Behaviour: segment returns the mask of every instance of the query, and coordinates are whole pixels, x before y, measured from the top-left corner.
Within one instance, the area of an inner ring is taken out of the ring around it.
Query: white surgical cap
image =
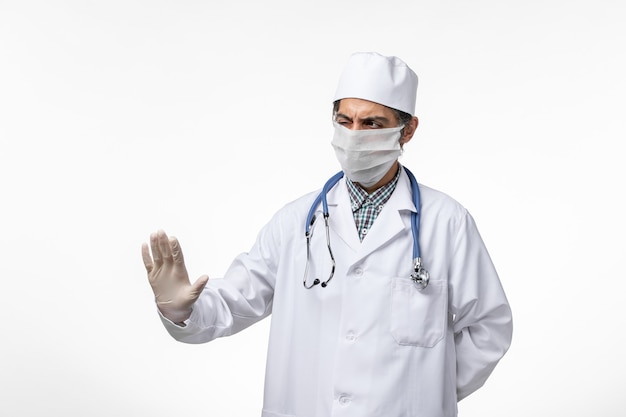
[[[402,60],[394,56],[384,56],[375,52],[358,52],[351,55],[341,75],[335,95],[334,101],[346,98],[357,98],[374,102],[414,115],[415,111],[416,96],[418,77]]]

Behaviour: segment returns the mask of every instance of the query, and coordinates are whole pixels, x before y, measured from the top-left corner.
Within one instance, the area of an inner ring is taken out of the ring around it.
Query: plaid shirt
[[[378,215],[382,210],[386,202],[388,201],[396,187],[400,174],[400,168],[392,181],[376,190],[372,194],[368,194],[365,190],[346,178],[347,187],[350,197],[352,210],[360,240],[363,241]]]

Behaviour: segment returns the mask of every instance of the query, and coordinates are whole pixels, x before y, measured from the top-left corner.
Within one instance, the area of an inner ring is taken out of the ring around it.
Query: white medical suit
[[[177,340],[188,343],[201,343],[238,332],[271,314],[271,322],[262,417],[452,417],[457,415],[457,402],[482,386],[510,345],[512,330],[511,312],[498,276],[473,220],[465,208],[445,194],[421,185],[421,219],[420,242],[423,264],[430,273],[430,285],[421,291],[411,279],[413,242],[409,214],[415,210],[408,177],[403,169],[396,189],[363,241],[359,240],[344,178],[328,194],[332,251],[336,260],[335,276],[326,288],[305,289],[302,282],[306,261],[305,218],[318,192],[309,194],[283,207],[262,230],[250,251],[237,257],[223,279],[210,279],[184,328],[162,318],[165,328]],[[320,207],[314,231],[309,279],[326,280],[331,269]]]

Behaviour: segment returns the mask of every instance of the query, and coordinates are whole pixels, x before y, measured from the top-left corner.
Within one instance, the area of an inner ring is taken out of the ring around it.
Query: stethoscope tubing
[[[336,265],[330,242],[329,219],[329,213],[327,200],[326,196],[329,191],[344,175],[343,170],[334,175],[326,182],[321,191],[314,201],[307,215],[305,226],[305,234],[307,245],[307,262],[304,277],[304,284],[305,288],[309,289],[320,283],[322,287],[326,287],[334,275]],[[315,222],[315,213],[321,202],[322,206],[322,212],[325,224],[327,246],[332,265],[329,278],[322,283],[317,277],[310,286],[307,283],[307,277],[311,258],[310,243],[312,232],[311,228]],[[411,279],[422,289],[427,287],[429,280],[429,273],[421,266],[421,255],[419,241],[421,210],[421,199],[419,186],[412,172],[408,168],[403,167],[409,178],[410,182],[413,200],[416,210],[415,212],[411,212],[411,225],[413,241],[413,265],[414,271],[411,275]]]

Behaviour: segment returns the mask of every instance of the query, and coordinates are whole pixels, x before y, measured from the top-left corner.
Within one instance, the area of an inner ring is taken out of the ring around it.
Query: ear
[[[402,138],[401,137],[400,142],[401,146],[405,144],[410,141],[414,134],[418,126],[419,122],[418,118],[414,116],[407,125],[405,125]]]

